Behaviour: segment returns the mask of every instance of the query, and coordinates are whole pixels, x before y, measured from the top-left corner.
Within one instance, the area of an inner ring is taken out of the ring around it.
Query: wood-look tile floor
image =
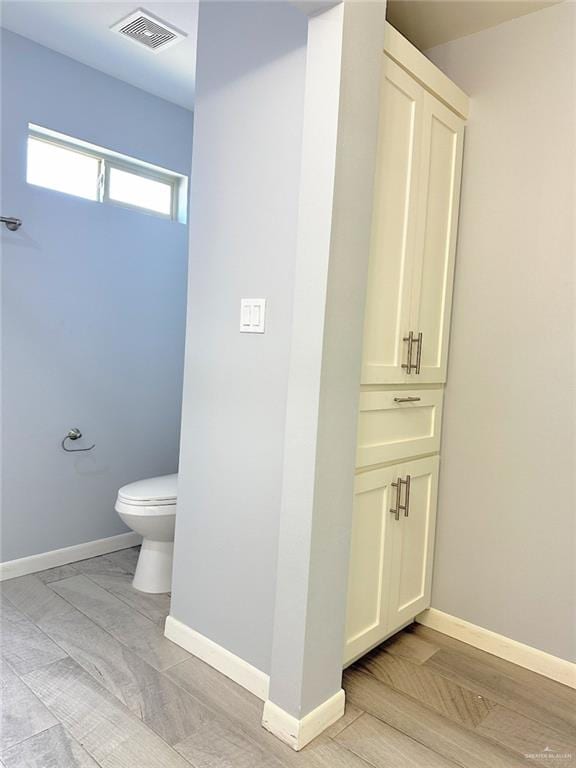
[[[0,758],[3,768],[267,768],[516,768],[533,765],[576,766],[576,691],[425,628],[416,625],[395,636],[345,672],[346,715],[298,755],[261,728],[262,702],[163,637],[163,622],[169,610],[169,596],[140,594],[130,586],[138,551],[131,549],[3,582],[1,607],[2,707]]]

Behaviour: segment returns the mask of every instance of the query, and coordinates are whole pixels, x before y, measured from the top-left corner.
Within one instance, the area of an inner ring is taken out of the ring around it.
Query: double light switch
[[[265,315],[266,299],[247,299],[241,298],[240,332],[249,333],[265,333]]]

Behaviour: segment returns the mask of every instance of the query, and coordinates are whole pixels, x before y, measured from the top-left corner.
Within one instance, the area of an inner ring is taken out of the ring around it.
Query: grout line
[[[381,722],[388,727],[400,734],[400,735],[441,758],[441,760],[447,763],[447,765],[452,765],[458,768],[468,768],[470,767],[458,761],[454,760],[439,752],[410,735],[386,722],[386,721],[370,713],[363,712],[363,713]],[[351,746],[337,742],[342,747],[375,768],[380,768],[380,765],[373,763],[364,756],[355,751]]]
[[[556,726],[537,718],[536,716],[527,714],[516,708],[516,703],[507,698],[505,699],[501,698],[499,690],[488,684],[489,695],[480,694],[472,687],[476,683],[465,676],[462,682],[459,675],[457,683],[449,674],[447,674],[441,669],[432,666],[427,670],[439,676],[443,679],[477,696],[480,696],[494,705],[492,712],[497,707],[510,711],[519,716],[541,725],[565,738],[572,738],[568,731],[570,723],[566,723],[566,732]],[[518,680],[504,671],[498,671],[498,675],[522,687],[523,691],[528,688],[528,684]],[[478,724],[471,728],[474,732],[491,713],[489,712]],[[464,656],[464,654],[456,649],[450,649],[451,652]],[[524,753],[513,751],[517,754],[524,756]],[[483,661],[478,661],[478,665],[482,665]],[[514,666],[512,662],[506,662]],[[574,700],[576,705],[576,694]],[[501,742],[494,741],[500,745]],[[486,737],[493,741],[490,737]]]
[[[107,695],[111,697],[115,703],[123,709],[128,717],[133,718],[164,744],[186,763],[192,766],[192,768],[199,768],[182,755],[143,720],[137,713],[133,711],[100,681],[98,680],[79,663],[73,657],[69,657],[82,671],[95,681],[96,685],[102,689],[102,691],[97,691],[98,695],[105,697]],[[69,737],[78,743],[96,764],[102,768],[102,764],[79,742],[76,740],[65,724],[47,704],[36,693],[30,686],[24,678],[21,679],[27,686],[31,692],[38,700],[52,715],[57,720],[57,724],[41,731],[39,733],[49,730],[59,724],[63,727]],[[42,668],[44,670],[64,660],[60,659]],[[147,686],[142,686],[140,690],[144,690]],[[102,713],[102,720],[106,716]]]
[[[110,594],[110,595],[123,603],[131,609],[139,613],[155,625],[161,627],[161,623],[157,622],[144,612],[126,599],[121,595],[117,594],[103,585],[93,578],[94,574],[86,573],[78,570],[76,575],[84,576],[97,586]],[[116,553],[108,553],[108,554],[97,556],[94,558],[87,558],[93,560],[97,559],[101,560],[105,558],[107,562],[115,565],[110,555]],[[110,576],[120,576],[132,580],[134,576],[133,572],[126,571],[123,573],[111,573]],[[45,586],[65,580],[66,579],[60,579],[49,583]],[[166,617],[163,618],[164,622]]]
[[[398,728],[376,714],[368,712],[363,713],[378,720],[383,723],[388,727],[440,757],[442,760],[462,768],[468,768],[470,767],[462,763],[455,758],[451,758],[442,753],[399,728]],[[355,672],[361,675],[366,675],[371,677],[385,687],[389,687],[399,695],[404,696],[410,700],[415,701],[422,706],[429,709],[426,705],[402,692],[396,690],[361,670],[355,670]],[[451,720],[445,718],[449,723],[454,724]],[[436,710],[431,710],[437,714]],[[442,714],[438,716],[444,717]]]
[[[42,734],[57,728],[62,728],[70,739],[72,741],[90,757],[96,765],[102,768],[101,763],[96,760],[82,745],[82,744],[69,733],[64,724],[41,699],[38,698],[34,692],[28,687],[31,692],[50,712],[57,721],[57,723],[30,736],[25,739],[24,740],[2,750],[0,758],[3,758],[6,752],[10,751],[13,747],[17,747],[21,748],[29,741]],[[4,765],[0,759],[0,766]]]
[[[494,705],[492,711],[498,702],[493,701],[489,696],[481,696],[478,692],[447,677],[437,670],[433,668],[426,668],[424,664],[419,664],[407,659],[403,658],[399,660],[407,665],[409,676],[418,674],[417,670],[422,669],[433,678],[439,678],[438,682],[442,682],[468,693],[475,697],[480,698],[490,705]],[[391,682],[386,682],[377,677],[372,671],[361,666],[357,671],[365,673],[382,684],[387,686],[396,692],[404,695],[408,697],[443,717],[448,721],[467,728],[472,731],[488,716],[489,712],[478,723],[473,725],[462,720],[457,720],[452,717],[441,710],[427,703],[408,692],[399,688]],[[383,648],[384,653],[395,661],[399,659]],[[439,701],[444,702],[443,698],[437,690]]]
[[[16,605],[3,593],[2,598],[11,604],[14,610],[18,611],[24,618],[27,623],[31,624],[34,628],[40,632],[51,642],[65,654],[64,658],[70,658],[70,655],[67,650],[60,645],[50,634],[43,629],[29,616]],[[58,661],[64,660],[62,659],[57,659],[35,668],[22,673],[16,671],[2,653],[1,656],[3,662],[8,664],[11,670],[22,680],[24,675],[36,671],[36,669],[43,669]],[[34,574],[29,574],[26,576],[34,576]]]
[[[336,741],[341,734],[345,732],[349,728],[360,720],[364,715],[368,714],[365,710],[360,710],[357,716],[350,722],[344,727],[332,736],[330,736],[331,739]],[[345,745],[340,745],[343,746]]]
[[[246,730],[238,723],[230,719],[226,714],[214,709],[208,704],[193,694],[170,677],[164,674],[164,670],[156,669],[150,662],[109,632],[107,629],[102,626],[90,616],[80,609],[54,590],[51,590],[55,595],[63,600],[74,610],[79,612],[100,629],[111,637],[115,641],[124,647],[141,660],[158,674],[171,683],[189,697],[201,705],[205,709],[220,719],[226,721],[229,725],[231,730],[239,732],[252,743],[259,747],[258,743],[247,730]],[[140,715],[129,708],[126,703],[121,700],[116,693],[112,691],[88,669],[87,669],[64,649],[62,649],[66,654],[66,658],[71,659],[81,669],[87,674],[112,697],[129,713],[138,720],[164,743],[172,749],[182,759],[189,763],[195,768],[198,768],[186,758],[178,752],[146,723]],[[154,685],[138,685],[139,691],[143,691],[148,688],[152,688]],[[40,669],[46,669],[59,661],[63,661],[66,659],[58,659]],[[35,622],[28,618],[32,623],[42,631],[52,640],[52,636],[40,628]],[[187,658],[166,668],[167,669],[171,668],[187,660]],[[50,584],[59,582],[56,581],[46,584],[39,582],[50,589]],[[46,707],[60,723],[61,722],[48,707]],[[282,762],[277,768],[284,768]],[[270,756],[278,760],[271,752]],[[17,606],[13,606],[22,613],[23,613]],[[33,674],[34,670],[25,674]],[[38,698],[33,691],[31,692]],[[77,575],[86,575],[80,573]],[[42,703],[41,699],[37,699]],[[58,581],[64,581],[64,579]],[[34,574],[29,575],[34,576]]]
[[[564,696],[568,691],[574,696],[574,689],[554,679],[483,649],[460,640],[423,624],[415,624],[415,634],[431,643],[437,642],[439,644],[438,651],[453,653],[473,661],[479,665],[493,670],[493,665],[497,665],[496,670],[498,674],[506,677],[515,683],[523,686],[541,684],[547,686],[551,694],[560,696],[560,690]],[[427,633],[438,635],[440,639],[427,640]],[[434,654],[429,660],[433,659]]]
[[[51,591],[89,619],[95,624],[105,631],[130,650],[139,655],[123,641],[116,637],[105,627],[99,621],[88,614],[54,589]],[[130,606],[129,606],[114,595],[88,577],[86,574],[81,573],[77,575],[83,577],[102,590],[111,596],[114,600],[118,600],[123,605],[138,613],[140,613]],[[61,583],[69,579],[63,579],[58,581],[46,584],[47,587],[51,588],[51,585]],[[157,624],[147,617],[143,616],[152,626],[158,628]],[[77,578],[76,576],[67,578]]]
[[[55,716],[51,709],[46,706],[42,700],[38,698],[34,692],[27,686],[29,690],[43,707],[44,706],[57,721],[55,724],[42,729],[36,733],[32,734],[21,740],[12,744],[8,747],[3,748],[0,753],[0,758],[2,758],[5,753],[16,747],[22,747],[27,741],[62,725],[60,719]],[[23,679],[22,683],[26,683]]]
[[[122,640],[115,636],[110,630],[103,626],[99,622],[72,603],[53,589],[52,592],[66,603],[74,610],[81,614],[101,630],[110,636],[115,641],[132,653],[147,664],[153,669],[158,672],[163,671],[158,669],[139,653],[129,646]],[[52,636],[33,621],[33,623],[47,635],[52,640]],[[43,585],[49,588],[51,583],[55,584],[61,582],[53,582]],[[61,649],[71,658],[75,659],[63,648]],[[158,627],[152,621],[148,619],[153,627]],[[88,670],[84,670],[89,674],[91,674]],[[68,577],[72,579],[77,577]],[[30,574],[30,576],[34,576],[34,574]],[[65,581],[65,579],[59,581]],[[57,645],[59,645],[55,640]]]
[[[335,741],[336,746],[341,749],[346,753],[354,756],[355,759],[360,761],[364,766],[369,766],[369,768],[382,768],[382,764],[373,762],[365,756],[363,756],[357,753],[351,748],[348,745]],[[311,744],[315,743],[312,740]]]
[[[32,619],[23,611],[4,595],[2,596],[31,623],[42,632],[66,654],[65,658],[56,660],[35,670],[34,669],[24,675],[32,674],[37,671],[45,670],[54,665],[67,659],[71,660],[100,687],[132,717],[138,721],[146,728],[165,744],[182,760],[193,768],[197,768],[197,766],[177,751],[144,721],[140,714],[130,709],[125,702],[121,700],[117,694],[109,688],[89,670],[84,667],[75,657],[71,655],[55,641],[49,633],[44,630]],[[116,642],[142,661],[153,670],[164,678],[172,683],[187,695],[199,703],[203,707],[219,717],[223,717],[216,711],[212,710],[209,706],[173,681],[160,670],[156,669],[152,664],[137,653],[103,627],[96,621],[56,592],[55,590],[51,590],[56,596],[60,598],[74,610],[81,614],[109,636]],[[63,728],[70,737],[74,738],[65,725],[45,702],[39,698],[24,678],[24,676],[17,673],[13,670],[20,680],[25,684],[32,694],[52,715]],[[37,578],[35,574],[29,574],[45,587],[50,588],[50,584],[59,582],[51,582],[46,584]],[[139,684],[137,689],[141,692],[150,686]],[[243,729],[240,729],[243,735],[256,743]],[[92,754],[87,752],[94,761],[100,766],[101,765]],[[238,726],[231,722],[231,726],[238,730]],[[43,730],[48,730],[56,725]]]
[[[86,576],[91,581],[102,589],[103,589],[132,609],[136,611],[146,618],[153,622],[157,626],[161,626],[161,624],[157,622],[139,608],[131,603],[121,595],[117,594],[101,584],[93,578],[92,579],[93,574],[79,574]],[[129,578],[133,579],[134,574],[130,574],[115,574],[113,575],[123,576],[125,575]],[[167,593],[159,593],[163,595]],[[164,617],[164,622],[166,617]]]
[[[383,686],[391,689],[397,695],[404,697],[430,711],[448,722],[451,726],[462,729],[470,733],[496,747],[516,759],[525,757],[524,753],[521,753],[504,744],[493,739],[476,730],[477,726],[472,726],[466,723],[457,722],[431,707],[424,702],[380,680],[369,672],[359,669],[355,669],[355,674],[365,675]],[[420,741],[414,737],[395,727],[379,716],[370,712],[366,713],[380,720],[390,727],[396,730],[439,755],[446,760],[451,760],[463,768],[469,768],[468,766],[460,762],[455,758],[449,758],[441,752],[437,752],[434,748]]]

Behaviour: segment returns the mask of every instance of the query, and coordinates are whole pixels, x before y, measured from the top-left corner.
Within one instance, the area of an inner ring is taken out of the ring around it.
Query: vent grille
[[[179,31],[141,8],[134,12],[111,27],[112,30],[119,33],[131,40],[142,45],[155,52],[167,48],[185,38],[185,33]]]

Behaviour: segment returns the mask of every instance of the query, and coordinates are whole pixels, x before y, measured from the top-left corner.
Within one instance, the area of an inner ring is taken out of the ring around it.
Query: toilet
[[[133,588],[148,593],[165,593],[171,590],[172,569],[177,493],[177,474],[173,474],[141,480],[124,486],[118,492],[115,508],[125,524],[143,537],[141,549],[133,581]]]

